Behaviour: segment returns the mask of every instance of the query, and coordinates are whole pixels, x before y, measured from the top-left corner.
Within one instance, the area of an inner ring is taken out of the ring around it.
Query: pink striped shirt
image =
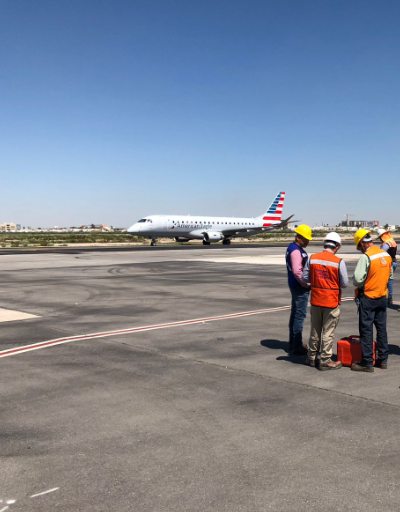
[[[290,261],[293,275],[302,287],[306,288],[310,288],[311,284],[312,283],[305,283],[302,281],[303,265],[303,261],[301,253],[301,251],[295,250],[291,253],[290,257]]]

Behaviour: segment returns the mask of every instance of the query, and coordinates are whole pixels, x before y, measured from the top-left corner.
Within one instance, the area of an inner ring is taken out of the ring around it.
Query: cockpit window
[[[147,219],[141,219],[137,222],[139,223],[143,223],[146,222]]]

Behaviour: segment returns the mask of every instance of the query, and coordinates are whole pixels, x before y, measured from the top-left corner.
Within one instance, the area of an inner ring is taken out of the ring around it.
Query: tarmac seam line
[[[372,403],[390,407],[400,409],[400,405],[393,404],[386,402],[351,394],[351,393],[342,392],[335,390],[323,388],[309,384],[301,383],[294,381],[276,377],[269,376],[246,370],[232,367],[199,359],[197,359],[176,355],[172,355],[156,349],[150,349],[119,341],[115,341],[114,343],[145,352],[151,353],[157,355],[161,355],[171,359],[187,361],[223,369],[234,372],[238,372],[267,380],[271,380],[300,386],[314,390],[325,392],[369,402]]]

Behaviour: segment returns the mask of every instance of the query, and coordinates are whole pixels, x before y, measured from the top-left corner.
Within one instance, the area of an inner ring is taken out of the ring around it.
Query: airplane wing
[[[227,236],[234,236],[235,234],[246,233],[256,234],[281,228],[285,228],[291,220],[294,215],[291,216],[283,220],[279,223],[267,227],[247,228],[239,228],[232,230],[220,230]]]

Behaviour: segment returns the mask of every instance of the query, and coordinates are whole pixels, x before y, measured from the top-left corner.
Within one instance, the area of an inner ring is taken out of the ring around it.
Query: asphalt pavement
[[[288,327],[290,295],[286,283],[286,272],[281,260],[283,247],[224,247],[212,253],[212,261],[206,261],[210,247],[196,249],[72,252],[1,255],[0,308],[36,315],[25,320],[0,322],[1,408],[1,474],[0,511],[42,511],[230,511],[395,511],[399,509],[400,393],[399,305],[387,311],[390,349],[389,369],[361,375],[346,368],[325,373],[305,366],[302,358],[288,354]],[[336,339],[357,333],[357,316],[354,302],[344,300]],[[343,248],[351,276],[357,257],[352,245]],[[307,318],[303,336],[307,342],[310,324]],[[352,285],[342,296],[353,296]]]

